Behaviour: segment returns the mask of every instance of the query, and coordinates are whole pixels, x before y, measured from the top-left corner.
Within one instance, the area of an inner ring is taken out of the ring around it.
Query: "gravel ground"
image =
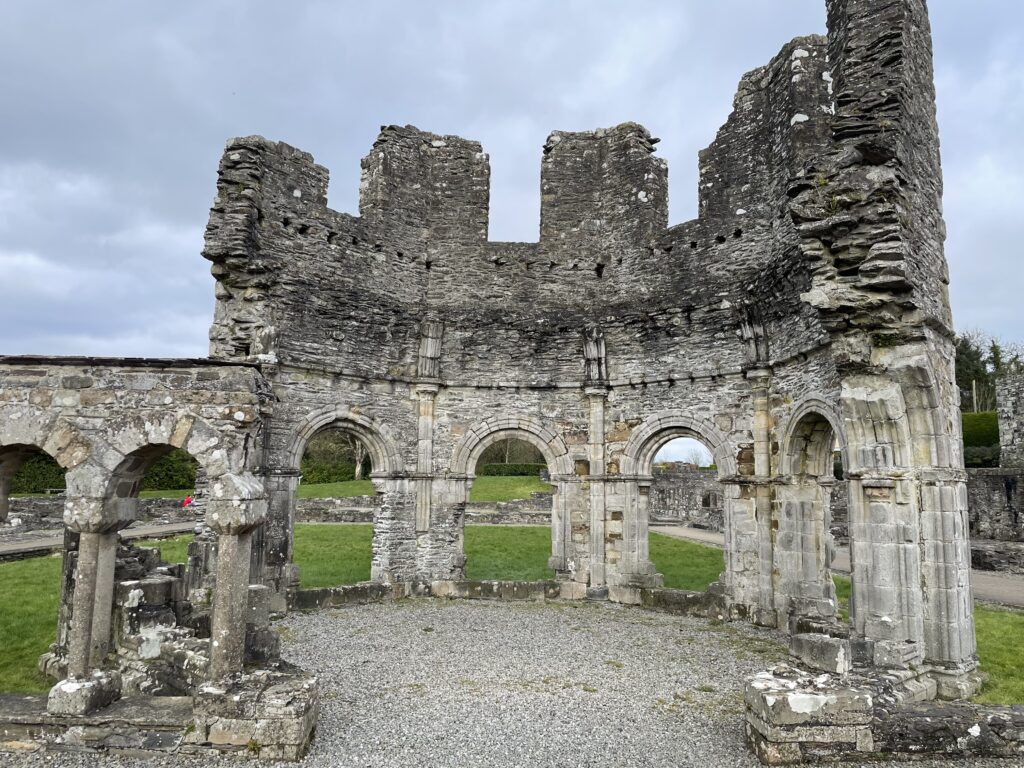
[[[289,659],[321,676],[322,709],[318,732],[307,766],[682,766],[721,768],[759,765],[742,743],[742,681],[785,655],[776,635],[741,625],[722,625],[606,604],[574,603],[498,603],[419,600],[292,616],[280,624]],[[122,758],[53,754],[9,757],[12,765],[65,767],[238,765],[237,761],[191,758],[143,762]],[[1008,768],[1010,761],[940,762],[914,762],[915,766]]]

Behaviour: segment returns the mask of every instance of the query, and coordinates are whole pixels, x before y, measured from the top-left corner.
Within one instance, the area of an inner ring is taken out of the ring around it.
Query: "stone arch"
[[[711,450],[718,468],[719,481],[724,481],[737,475],[737,462],[729,440],[715,425],[708,420],[687,412],[673,410],[658,412],[648,417],[632,433],[626,444],[620,459],[620,471],[623,477],[623,511],[621,556],[617,574],[609,570],[609,582],[656,587],[662,583],[649,557],[649,501],[650,485],[653,480],[652,465],[657,452],[670,440],[681,437],[690,437],[700,440]],[[727,536],[730,524],[730,507],[733,495],[723,488],[723,513]],[[726,554],[726,566],[728,571],[729,551],[727,547]]]
[[[10,483],[26,458],[35,452],[49,456],[66,471],[65,480],[69,492],[77,485],[76,478],[84,474],[80,470],[96,452],[91,441],[85,438],[75,426],[65,419],[41,409],[22,406],[0,407],[0,522],[6,521],[9,509]]]
[[[832,444],[839,443],[844,472],[849,470],[848,446],[842,420],[834,406],[822,397],[814,395],[806,398],[798,403],[791,413],[784,430],[780,460],[780,473],[784,475],[795,475],[806,474],[818,477],[830,474],[832,465]],[[833,437],[830,443],[829,434]]]
[[[822,397],[813,394],[799,402],[793,410],[783,433],[779,478],[775,491],[775,522],[778,526],[773,540],[772,573],[774,600],[780,626],[785,625],[792,614],[830,620],[836,616],[838,607],[831,569],[834,548],[831,535],[831,502],[835,480],[833,469],[834,446],[839,443],[844,469],[850,464],[842,423],[834,406]]]
[[[547,463],[555,491],[552,496],[551,521],[551,554],[548,567],[565,576],[572,568],[572,564],[582,558],[573,551],[571,531],[571,513],[572,499],[579,489],[578,479],[575,475],[572,458],[564,441],[559,435],[536,420],[526,417],[508,417],[487,420],[476,425],[467,431],[454,450],[449,473],[464,480],[463,502],[468,496],[468,489],[475,477],[476,463],[486,448],[503,439],[520,439],[537,447]],[[462,536],[458,545],[462,546]]]
[[[375,475],[396,475],[402,473],[404,466],[400,452],[384,425],[360,413],[339,406],[329,406],[308,414],[295,428],[289,437],[284,457],[284,466],[298,471],[307,443],[318,432],[328,427],[337,427],[349,431],[361,440],[367,449]]]
[[[455,448],[450,465],[450,471],[456,475],[474,476],[476,463],[485,449],[496,442],[506,439],[520,439],[530,443],[540,450],[551,471],[552,477],[573,475],[573,464],[567,446],[559,435],[532,418],[510,417],[484,421],[470,429]]]
[[[737,463],[728,440],[714,424],[707,420],[691,414],[675,411],[662,411],[647,418],[631,435],[623,451],[621,469],[624,475],[650,476],[653,461],[659,449],[670,440],[681,437],[692,437],[705,443],[713,453],[720,479],[737,474]]]

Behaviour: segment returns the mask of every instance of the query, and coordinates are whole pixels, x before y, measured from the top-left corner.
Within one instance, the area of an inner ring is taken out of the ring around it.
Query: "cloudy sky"
[[[581,130],[637,119],[663,139],[658,151],[670,161],[671,222],[685,221],[695,214],[696,156],[727,116],[740,75],[766,62],[791,36],[824,30],[823,0],[652,0],[640,4],[621,0],[452,0],[372,2],[266,2],[247,0],[168,3],[5,0],[0,6],[0,271],[0,354],[38,353],[143,356],[203,356],[214,288],[200,250],[220,152],[227,137],[257,133],[307,149],[332,172],[330,205],[355,213],[360,159],[383,123],[400,123],[481,140],[492,161],[491,240],[537,239],[540,149],[550,129]],[[1024,341],[1024,273],[1020,230],[1024,190],[1024,6],[1018,0],[931,0],[947,193],[946,202],[955,317],[960,328],[981,328],[1011,340]]]

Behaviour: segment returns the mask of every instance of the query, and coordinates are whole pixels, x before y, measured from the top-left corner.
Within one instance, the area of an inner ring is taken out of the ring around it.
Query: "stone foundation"
[[[761,762],[770,766],[843,760],[863,763],[896,757],[940,755],[951,758],[968,757],[1024,757],[1024,707],[989,707],[962,702],[948,703],[931,701],[936,693],[936,684],[925,671],[861,670],[848,674],[811,672],[782,664],[749,680],[745,692],[747,741]]]

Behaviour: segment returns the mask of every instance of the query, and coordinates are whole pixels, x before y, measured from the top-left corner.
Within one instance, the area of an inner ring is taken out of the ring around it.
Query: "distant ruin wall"
[[[10,502],[10,511],[7,524],[0,527],[0,536],[4,532],[22,532],[38,530],[63,529],[63,515],[65,499],[63,495],[31,497],[11,497]],[[139,520],[151,523],[191,522],[197,518],[197,510],[189,507],[183,507],[181,499],[140,499],[139,504]]]
[[[465,520],[467,524],[547,525],[551,524],[552,493],[537,492],[525,499],[519,499],[506,502],[472,502],[466,505]],[[378,497],[368,496],[358,497],[299,499],[296,508],[296,522],[345,523],[372,523],[378,504]]]
[[[722,487],[718,479],[718,471],[677,464],[674,468],[657,471],[649,496],[649,516],[653,523],[678,523],[718,531],[724,530],[724,513]]]
[[[1019,541],[1024,542],[1024,468],[1018,469],[968,469],[968,503],[971,538],[986,539],[1010,542]]]
[[[1000,466],[1010,468],[1024,468],[1024,374],[1012,376],[1004,376],[997,382],[997,404],[1000,440]]]

